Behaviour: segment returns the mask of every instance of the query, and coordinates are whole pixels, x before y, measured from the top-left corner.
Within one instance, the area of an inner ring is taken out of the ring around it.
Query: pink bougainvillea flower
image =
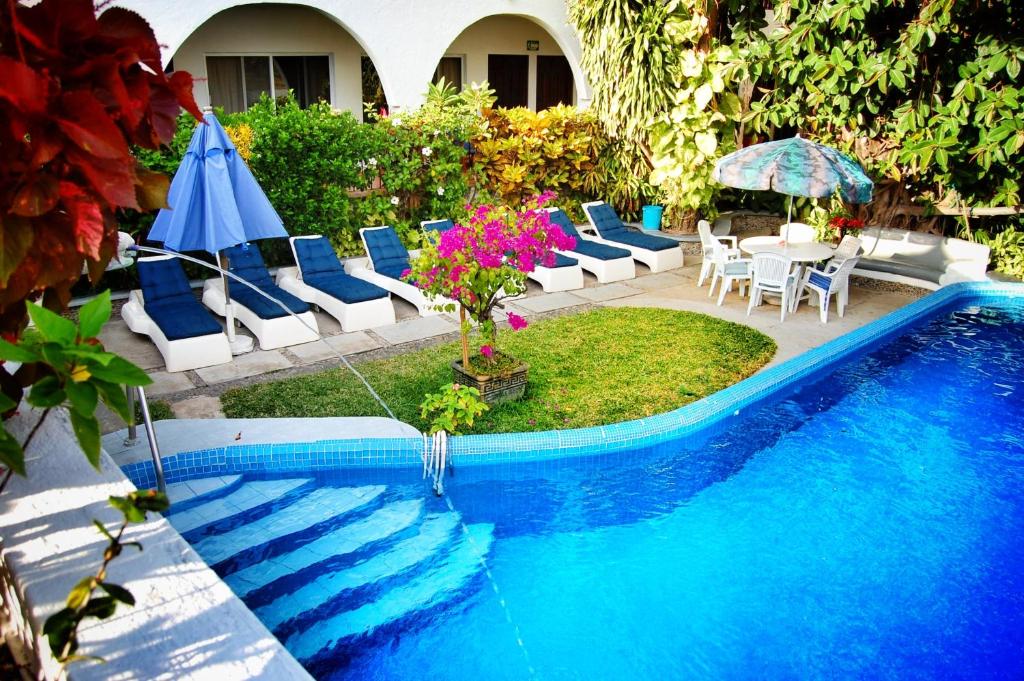
[[[489,359],[493,357],[494,353],[494,349],[489,345],[482,345],[480,348],[480,354]]]
[[[411,269],[410,268],[406,268],[400,273],[400,278],[404,279],[408,277],[411,273]]]
[[[524,329],[529,325],[526,319],[514,313],[508,313],[508,321],[511,328],[516,331]]]

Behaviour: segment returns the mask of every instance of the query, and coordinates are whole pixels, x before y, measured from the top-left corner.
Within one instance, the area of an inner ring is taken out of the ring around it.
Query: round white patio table
[[[739,242],[738,246],[744,252],[750,254],[765,252],[773,253],[789,257],[795,262],[801,264],[801,269],[809,263],[820,261],[832,257],[834,250],[831,246],[817,242],[783,242],[779,236],[758,236],[745,238]]]
[[[819,242],[784,242],[779,236],[755,236],[740,240],[738,246],[744,253],[751,254],[768,252],[784,256],[789,258],[798,265],[797,278],[798,283],[803,278],[808,264],[828,259],[833,256],[834,248]],[[780,302],[777,298],[765,297],[766,301],[776,305]]]

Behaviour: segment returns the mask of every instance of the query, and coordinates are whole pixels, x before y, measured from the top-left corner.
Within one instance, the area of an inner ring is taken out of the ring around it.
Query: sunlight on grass
[[[700,314],[651,308],[611,308],[537,322],[519,333],[502,332],[500,349],[529,363],[529,386],[524,400],[496,406],[479,418],[473,432],[514,432],[601,425],[666,412],[716,392],[752,374],[770,360],[777,346],[769,337],[753,329]],[[355,377],[342,369],[227,391],[221,399],[227,417],[379,416],[384,414]],[[452,343],[357,366],[401,420],[425,430],[417,409],[424,395],[452,381],[450,362],[459,356],[458,345]]]

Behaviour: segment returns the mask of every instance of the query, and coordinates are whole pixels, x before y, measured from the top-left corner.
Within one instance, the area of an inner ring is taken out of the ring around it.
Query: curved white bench
[[[861,231],[862,256],[852,274],[863,277],[906,284],[932,290],[936,290],[950,284],[968,281],[985,281],[990,252],[989,246],[963,240],[920,232],[891,228],[871,227]]]

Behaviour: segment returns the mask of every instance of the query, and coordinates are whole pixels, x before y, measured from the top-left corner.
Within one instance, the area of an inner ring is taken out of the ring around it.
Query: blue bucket
[[[644,229],[651,229],[655,230],[660,229],[664,207],[659,205],[646,205],[642,207],[642,224]]]

